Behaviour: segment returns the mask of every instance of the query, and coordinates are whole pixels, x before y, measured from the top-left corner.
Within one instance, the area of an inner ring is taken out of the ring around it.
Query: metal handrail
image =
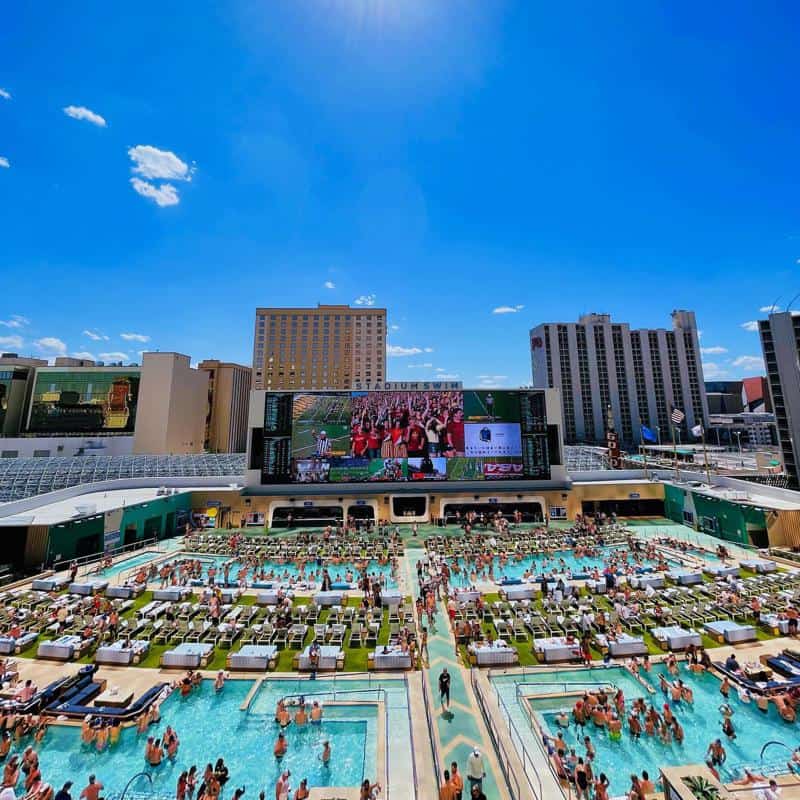
[[[566,793],[560,779],[556,772],[549,754],[540,738],[535,735],[535,731],[529,707],[521,703],[519,699],[520,695],[516,693],[516,698],[518,703],[526,712],[531,726],[531,730],[534,734],[532,737],[549,767],[552,774],[561,791],[562,795],[566,798],[571,797],[571,786],[568,791]],[[495,688],[496,698],[504,713],[508,722],[509,734],[513,743],[515,734],[522,752],[523,768],[526,766],[526,759],[529,761],[534,771],[533,760],[523,742],[520,733],[512,719],[510,711],[496,687]]]
[[[337,696],[352,694],[362,694],[366,692],[375,692],[384,703],[386,702],[386,690],[380,687],[362,689],[338,690],[334,687],[332,690],[307,693],[286,694],[283,699],[303,698],[306,699],[312,697],[328,696],[333,695],[333,701],[336,702]]]
[[[523,681],[516,684],[516,693],[519,698],[520,693],[520,687],[527,686],[542,686],[563,687],[563,693],[569,693],[568,687],[586,687],[593,686],[604,687],[609,687],[614,690],[618,689],[617,685],[611,682],[585,681],[543,681],[539,682],[527,681]]]
[[[485,699],[475,676],[474,667],[470,672],[471,685],[498,758],[511,797],[521,797],[520,786],[516,775],[510,765],[508,755],[505,747],[502,743],[485,704]],[[540,776],[536,770],[532,770],[536,776],[539,787],[539,793],[537,794],[527,770],[523,758],[523,771],[533,795],[538,800],[543,800],[543,793]],[[516,794],[511,784],[512,778],[516,789]]]
[[[413,742],[413,729],[411,717],[410,702],[409,700],[410,694],[407,675],[404,674],[403,679],[405,684],[407,713],[409,728],[409,735],[411,738],[411,745],[412,771],[414,783],[415,794],[415,798],[419,798],[419,784],[415,753],[415,748]],[[388,742],[388,710],[387,708],[386,718],[387,730],[386,734],[387,750],[387,794],[388,792],[388,753],[389,749]]]
[[[106,551],[91,554],[77,558],[63,559],[53,563],[52,567],[53,571],[58,572],[62,571],[75,562],[79,568],[101,560],[109,556],[113,557],[128,552],[141,549],[145,549],[154,545],[158,545],[159,540],[156,538],[141,540]]]
[[[434,777],[435,785],[438,793],[438,783],[442,774],[439,759],[438,752],[433,734],[434,728],[428,693],[429,687],[424,668],[421,672],[422,688],[422,692],[427,726],[431,733],[430,740],[435,774]]]

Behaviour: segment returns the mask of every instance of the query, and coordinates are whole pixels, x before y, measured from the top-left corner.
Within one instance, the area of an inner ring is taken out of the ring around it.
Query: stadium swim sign
[[[463,381],[389,381],[383,382],[377,381],[369,382],[355,381],[353,387],[356,390],[373,390],[378,391],[382,390],[393,391],[442,391],[459,390],[463,389]]]

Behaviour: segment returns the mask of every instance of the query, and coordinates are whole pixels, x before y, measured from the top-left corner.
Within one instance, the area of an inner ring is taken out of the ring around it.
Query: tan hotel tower
[[[319,305],[315,308],[256,308],[253,356],[253,388],[278,390],[309,389],[364,389],[382,386],[386,379],[386,308],[352,307],[346,305]]]

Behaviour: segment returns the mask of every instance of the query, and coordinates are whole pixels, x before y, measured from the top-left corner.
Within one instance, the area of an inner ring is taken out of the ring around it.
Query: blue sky
[[[526,331],[540,321],[574,320],[583,311],[604,311],[635,326],[668,326],[672,308],[693,308],[698,313],[707,377],[737,377],[759,371],[759,336],[743,327],[777,299],[784,305],[800,291],[800,215],[796,36],[800,13],[795,3],[632,3],[435,2],[431,0],[273,0],[225,3],[137,3],[134,12],[113,3],[15,4],[6,11],[0,34],[0,322],[0,349],[53,356],[58,353],[123,354],[132,361],[144,347],[250,362],[254,306],[369,301],[390,310],[390,379],[459,376],[467,384],[519,385],[531,380]]]

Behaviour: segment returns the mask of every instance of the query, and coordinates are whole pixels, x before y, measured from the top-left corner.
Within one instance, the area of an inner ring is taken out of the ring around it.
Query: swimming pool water
[[[623,688],[628,709],[632,700],[641,697],[661,711],[664,703],[668,701],[684,730],[685,738],[682,744],[663,744],[658,737],[642,736],[638,743],[630,738],[626,723],[620,740],[612,741],[603,730],[588,724],[583,732],[572,723],[563,735],[568,747],[574,747],[578,756],[584,756],[583,735],[590,736],[597,753],[593,766],[595,774],[604,771],[611,782],[611,795],[623,794],[630,786],[630,774],[647,770],[653,780],[658,774],[658,767],[705,762],[708,745],[716,738],[721,738],[728,757],[719,773],[725,782],[741,777],[743,767],[762,769],[760,754],[762,746],[769,740],[779,740],[795,747],[798,730],[795,724],[784,723],[772,705],[767,713],[760,712],[754,702],[746,704],[740,701],[734,689],[728,702],[734,712],[733,723],[738,737],[731,741],[722,734],[719,707],[724,700],[719,692],[720,680],[709,674],[694,675],[681,664],[679,676],[694,692],[694,703],[674,703],[659,690],[658,674],[671,680],[665,665],[658,664],[644,677],[657,692],[651,696],[626,670],[618,668],[585,671],[541,672],[524,676],[504,676],[491,679],[520,731],[530,727],[527,715],[516,702],[516,685],[526,682],[521,691],[524,696],[533,696],[529,702],[544,728],[553,735],[557,730],[556,714],[563,709],[570,713],[575,698],[536,698],[535,694],[564,691],[558,687],[542,685],[547,681],[579,680],[607,681]],[[542,684],[539,691],[528,683]],[[574,686],[570,691],[580,691],[581,686]]]
[[[307,579],[314,573],[316,582],[320,582],[323,569],[327,568],[334,583],[345,581],[348,572],[352,573],[354,582],[358,580],[358,571],[352,562],[332,563],[328,560],[323,560],[320,566],[314,561],[308,561],[305,566],[304,573]],[[239,571],[243,565],[227,556],[180,554],[176,558],[194,558],[202,562],[203,568],[203,578],[207,579],[209,566],[217,569],[216,580],[223,581],[223,568],[226,563],[231,563],[228,580],[235,582]],[[263,566],[264,571],[269,577],[264,580],[295,580],[299,574],[298,566],[293,563],[282,564],[274,561],[266,561]],[[396,583],[391,573],[391,566],[387,564],[380,564],[376,561],[368,561],[368,572],[370,576],[379,575],[385,577],[385,587],[395,589]],[[248,568],[247,577],[248,584],[253,581],[254,570]]]
[[[160,556],[160,553],[153,551],[147,551],[132,556],[116,562],[109,568],[100,571],[99,575],[106,579],[110,579],[124,573],[127,574],[143,564],[147,564]]]
[[[320,726],[288,727],[285,732],[289,747],[287,754],[281,761],[273,757],[272,750],[279,728],[273,721],[276,699],[287,693],[284,681],[265,681],[248,712],[239,710],[252,686],[251,681],[229,680],[221,693],[215,693],[210,680],[186,698],[174,692],[162,705],[160,723],[139,736],[134,728],[123,729],[118,744],[99,754],[91,746],[81,744],[79,728],[52,725],[39,748],[43,777],[57,788],[67,780],[73,780],[79,793],[91,772],[104,784],[106,795],[121,792],[128,780],[142,770],[153,778],[153,793],[163,796],[173,795],[180,773],[195,764],[201,774],[206,765],[223,756],[231,775],[224,795],[231,796],[233,788],[245,784],[254,798],[263,787],[269,796],[282,769],[291,770],[293,789],[303,777],[309,778],[309,786],[356,786],[366,777],[375,780],[378,709],[366,704],[328,710]],[[171,724],[180,738],[180,748],[174,763],[166,759],[159,767],[149,767],[144,760],[144,749],[147,736],[161,734]],[[332,757],[327,767],[318,759],[324,739],[331,741]],[[134,791],[150,791],[146,778],[140,778],[131,786]],[[15,750],[22,750],[27,742],[22,742]]]
[[[603,546],[598,549],[598,555],[577,558],[573,550],[562,550],[547,554],[543,553],[526,556],[519,560],[510,559],[503,565],[498,557],[493,558],[493,567],[495,579],[499,581],[503,576],[513,579],[520,579],[526,571],[536,576],[552,573],[563,574],[568,570],[575,575],[588,573],[596,568],[602,572],[610,555],[615,555],[617,559],[621,559],[620,552],[626,547]],[[458,575],[452,575],[451,582],[457,586],[466,586],[472,583],[470,573],[474,567],[472,563],[460,557],[457,561],[461,571]],[[639,563],[644,566],[655,566],[656,561],[642,557]],[[634,564],[633,558],[628,554],[627,563]],[[667,560],[670,565],[677,563]]]

